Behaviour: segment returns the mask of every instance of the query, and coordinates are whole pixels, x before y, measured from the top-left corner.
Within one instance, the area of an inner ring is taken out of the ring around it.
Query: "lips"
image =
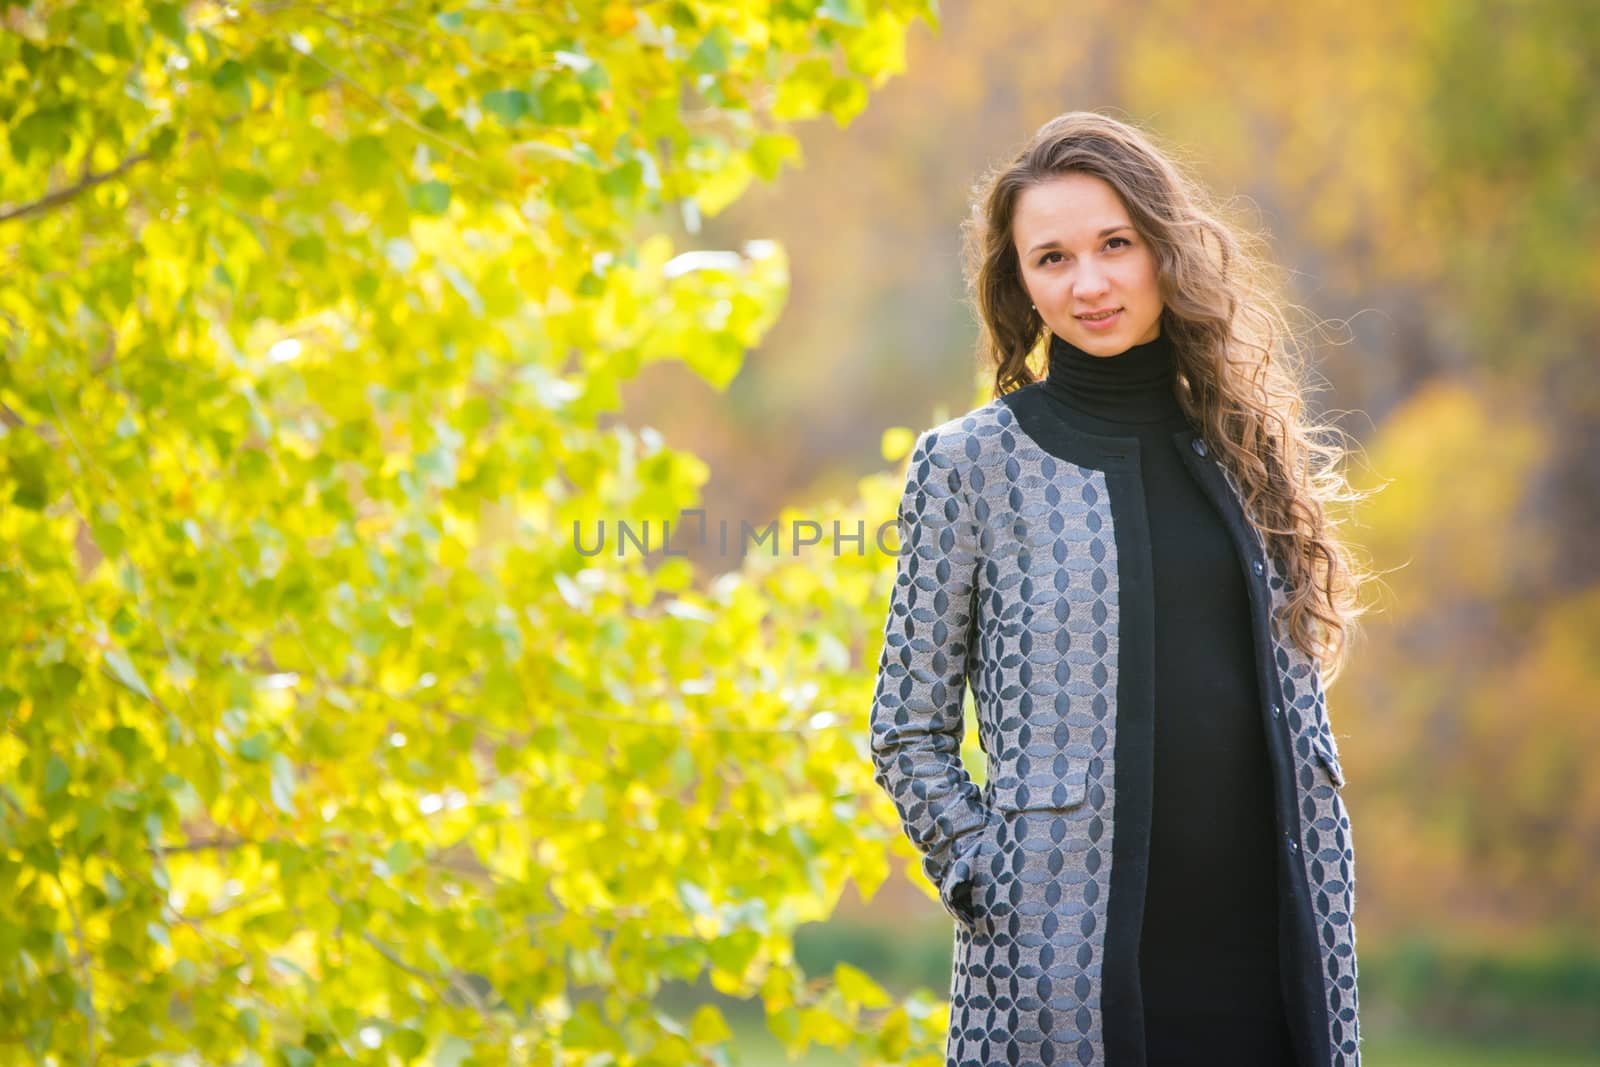
[[[1106,332],[1119,327],[1121,320],[1121,316],[1125,313],[1124,309],[1119,308],[1113,310],[1102,318],[1097,319],[1085,317],[1081,315],[1076,316],[1084,329],[1093,332]]]
[[[1121,310],[1119,307],[1090,313],[1078,315],[1079,319],[1087,321],[1095,321],[1103,319]]]

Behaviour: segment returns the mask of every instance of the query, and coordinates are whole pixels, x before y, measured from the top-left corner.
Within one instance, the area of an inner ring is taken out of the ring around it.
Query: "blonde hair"
[[[1328,505],[1356,501],[1370,494],[1353,489],[1338,468],[1347,454],[1342,444],[1319,439],[1325,434],[1343,440],[1337,426],[1303,419],[1304,366],[1282,307],[1267,285],[1268,261],[1227,224],[1199,184],[1184,175],[1147,134],[1123,122],[1095,112],[1073,111],[1047,121],[1009,162],[987,173],[974,189],[969,216],[963,223],[967,285],[980,322],[979,357],[993,372],[995,398],[1037,380],[1029,361],[1048,346],[1050,331],[1029,301],[1012,235],[1013,214],[1023,190],[1071,172],[1103,179],[1118,193],[1134,227],[1155,251],[1162,301],[1161,332],[1171,338],[1176,355],[1179,400],[1184,410],[1239,485],[1247,516],[1284,569],[1291,587],[1285,622],[1289,636],[1325,668],[1325,682],[1340,673],[1355,620],[1367,610],[1355,604],[1359,585],[1369,577],[1334,531]]]

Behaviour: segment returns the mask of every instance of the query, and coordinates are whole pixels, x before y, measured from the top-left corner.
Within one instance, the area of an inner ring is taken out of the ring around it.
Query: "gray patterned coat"
[[[1047,1064],[1145,1067],[1145,1047],[1137,965],[1150,826],[1153,760],[1153,589],[1138,440],[1074,432],[1049,411],[1035,383],[921,434],[912,453],[899,513],[901,544],[871,713],[870,746],[877,775],[955,926],[947,1062],[950,1067]],[[1337,744],[1328,719],[1318,664],[1287,639],[1279,620],[1286,598],[1283,571],[1243,512],[1238,485],[1195,433],[1186,428],[1171,437],[1190,471],[1225,516],[1248,586],[1280,841],[1281,938],[1286,1008],[1301,1065],[1360,1067],[1353,850]],[[964,693],[970,686],[987,773],[980,789],[960,762]]]

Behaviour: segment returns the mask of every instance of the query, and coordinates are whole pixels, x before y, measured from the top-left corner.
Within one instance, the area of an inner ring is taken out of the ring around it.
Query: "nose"
[[[1075,276],[1073,288],[1074,295],[1081,305],[1092,305],[1094,300],[1104,295],[1108,290],[1108,281],[1106,273],[1101,271],[1090,261],[1085,261]]]

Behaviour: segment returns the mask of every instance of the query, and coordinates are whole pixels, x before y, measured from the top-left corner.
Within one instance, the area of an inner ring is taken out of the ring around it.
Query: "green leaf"
[[[607,195],[627,202],[637,196],[641,188],[643,175],[643,166],[636,160],[631,160],[621,166],[606,172],[601,178],[601,186]]]
[[[473,1046],[469,1041],[455,1035],[446,1035],[433,1056],[433,1067],[459,1067],[471,1057]]]
[[[295,775],[293,765],[283,753],[279,752],[271,756],[271,769],[270,790],[273,803],[281,811],[292,816],[297,814],[293,799],[295,790]]]
[[[152,161],[159,162],[166,160],[170,155],[177,142],[178,137],[176,129],[169,125],[162,125],[151,137],[147,151]]]
[[[407,1027],[391,1030],[385,1041],[389,1048],[404,1061],[408,1062],[421,1056],[427,1046],[427,1038],[421,1031]]]
[[[67,764],[58,756],[52,754],[47,761],[44,788],[44,793],[47,797],[57,795],[65,789],[70,779],[70,770]]]
[[[880,443],[880,453],[886,462],[897,463],[904,459],[915,445],[917,434],[907,427],[891,427],[883,431]]]
[[[832,63],[824,58],[811,58],[797,62],[780,84],[773,109],[775,117],[789,120],[813,117],[821,111],[826,95],[834,80]]]
[[[698,1047],[733,1041],[733,1033],[718,1007],[712,1004],[702,1004],[695,1012],[690,1025],[690,1038]]]
[[[10,473],[17,483],[10,500],[18,506],[36,511],[43,510],[49,503],[48,481],[42,458],[25,452],[12,456]]]
[[[858,27],[865,25],[867,12],[864,0],[823,0],[818,9],[818,14],[822,17],[843,25]]]
[[[78,824],[71,828],[78,856],[85,856],[106,829],[106,808],[87,798],[80,798],[75,806]]]
[[[251,104],[251,96],[248,77],[244,66],[234,59],[230,58],[224,61],[211,76],[211,84],[223,94],[233,99],[236,105],[241,108],[248,108]]]
[[[177,4],[165,3],[152,3],[147,16],[151,25],[159,32],[180,45],[184,44],[185,34],[185,25],[181,7]]]
[[[385,854],[385,863],[394,874],[403,875],[410,872],[415,866],[419,857],[409,842],[400,840],[393,843]]]
[[[532,113],[533,100],[528,92],[521,90],[494,90],[485,94],[483,98],[484,109],[508,125],[513,124]]]
[[[119,723],[106,731],[106,741],[115,753],[125,760],[132,761],[139,751],[139,732],[131,726],[126,726]]]
[[[842,126],[855,118],[865,107],[867,99],[866,86],[859,80],[849,77],[841,77],[834,80],[828,89],[823,102],[823,108],[836,120],[836,124]]]
[[[327,244],[319,235],[309,234],[297,237],[288,245],[288,255],[293,259],[311,266],[323,266],[327,258]]]
[[[372,135],[361,135],[351,139],[345,146],[345,154],[356,180],[366,183],[376,182],[391,164],[389,156],[382,140]]]
[[[771,181],[778,176],[784,160],[789,159],[799,160],[801,153],[800,146],[797,139],[787,134],[763,134],[756,137],[752,143],[749,154],[754,168],[763,179]]]
[[[230,168],[224,172],[219,185],[223,191],[242,201],[251,202],[261,200],[273,192],[272,182],[264,175],[254,171],[242,168]]]
[[[708,955],[713,965],[735,976],[743,975],[759,950],[762,936],[754,930],[738,930],[730,934],[712,940],[707,947]]]
[[[20,162],[26,162],[36,154],[46,156],[61,155],[69,149],[77,110],[73,106],[41,106],[24,116],[10,132],[11,148]]]
[[[266,760],[271,754],[272,749],[270,738],[264,732],[258,732],[237,743],[236,752],[242,758],[251,762],[260,762]]]
[[[834,980],[836,987],[848,1003],[864,1008],[877,1009],[889,1006],[894,1001],[884,988],[863,971],[848,963],[840,962],[835,965]]]
[[[153,696],[131,660],[120,650],[112,648],[106,650],[103,654],[104,661],[109,668],[112,676],[121,684],[144,698],[153,700]]]
[[[412,209],[421,215],[442,215],[448,207],[451,200],[451,187],[436,179],[410,185],[409,202]]]
[[[731,44],[731,35],[725,26],[718,24],[702,38],[689,57],[688,63],[689,69],[697,73],[718,73],[728,69]]]

